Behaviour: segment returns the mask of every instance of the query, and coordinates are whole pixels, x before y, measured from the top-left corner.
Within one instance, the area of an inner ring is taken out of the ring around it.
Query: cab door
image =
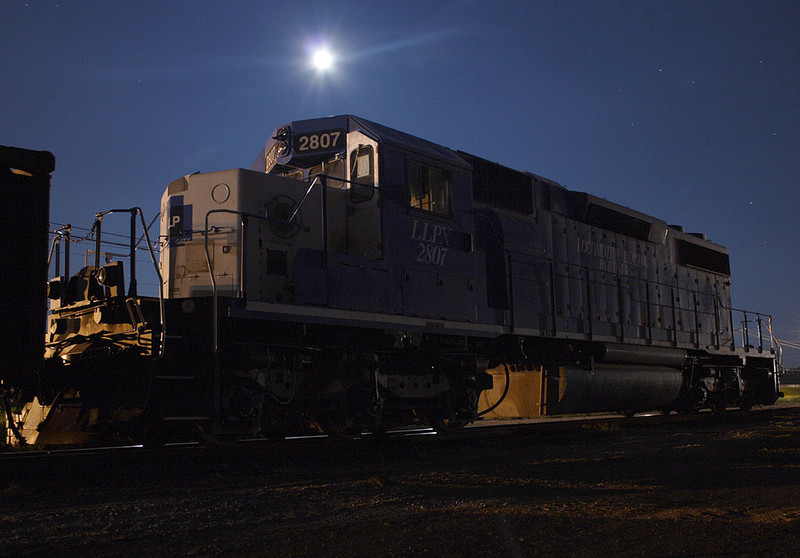
[[[379,197],[380,199],[378,165],[378,143],[362,133],[355,131],[348,134],[347,142],[346,173],[348,196],[345,219],[346,250],[348,254],[372,260],[382,259],[382,246]]]

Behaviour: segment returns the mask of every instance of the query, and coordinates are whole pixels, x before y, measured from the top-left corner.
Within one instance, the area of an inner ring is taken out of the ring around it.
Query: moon
[[[319,49],[312,54],[312,64],[317,70],[322,72],[330,70],[333,66],[334,60],[333,54],[327,49]]]

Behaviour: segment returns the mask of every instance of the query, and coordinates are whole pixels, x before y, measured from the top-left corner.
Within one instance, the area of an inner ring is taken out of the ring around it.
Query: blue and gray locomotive
[[[96,261],[71,276],[68,269],[47,283],[50,305],[43,360],[4,366],[1,371],[10,441],[40,445],[81,443],[106,436],[163,440],[201,434],[221,439],[319,429],[339,436],[421,422],[442,430],[457,428],[480,417],[528,417],[563,413],[715,410],[773,403],[779,398],[780,352],[772,337],[771,318],[731,307],[729,258],[726,248],[660,220],[533,174],[516,170],[350,115],[291,122],[275,130],[251,168],[187,175],[169,184],[161,200],[159,242],[139,241],[147,229],[139,208],[99,213],[93,228]],[[131,213],[129,270],[123,271],[123,261],[101,263],[102,219],[112,212]],[[156,244],[160,254],[152,257],[160,282],[160,296],[139,296],[136,287],[135,254],[139,248]],[[69,231],[60,230],[55,239],[70,245]]]

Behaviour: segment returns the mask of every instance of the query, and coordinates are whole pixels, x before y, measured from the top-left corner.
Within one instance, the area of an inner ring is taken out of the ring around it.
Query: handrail
[[[729,312],[731,317],[730,319],[732,328],[734,323],[733,314],[738,313],[742,314],[742,347],[746,349],[756,347],[750,344],[750,334],[748,324],[753,323],[757,324],[759,343],[758,347],[759,351],[764,351],[764,337],[762,324],[766,323],[770,336],[770,350],[774,350],[775,344],[779,342],[773,333],[773,322],[774,316],[758,312],[730,307],[725,306],[722,300],[718,296],[714,296],[720,308]],[[731,337],[732,347],[735,343]],[[752,319],[747,319],[749,314]]]
[[[734,327],[733,312],[741,313],[744,317],[742,332],[742,346],[745,350],[756,349],[760,352],[767,350],[776,354],[778,365],[782,367],[782,346],[779,339],[773,333],[773,316],[756,312],[727,307],[716,292],[713,296],[714,310],[714,346],[718,349],[723,345],[729,345],[732,350],[736,348],[734,335],[724,340],[720,339],[721,313],[726,310],[729,314],[729,323]],[[555,313],[553,306],[555,299],[552,289],[556,275],[552,269],[553,259],[526,253],[525,257],[539,262],[545,266],[545,273],[549,269],[551,288],[550,318],[554,321]],[[483,217],[488,223],[497,245],[503,250],[504,246],[489,216],[475,211],[472,215]],[[653,283],[637,276],[623,273],[616,273],[617,281],[604,283],[608,286],[615,286],[619,293],[620,285],[619,280],[625,278],[644,281],[649,284]],[[589,337],[593,336],[591,313],[592,308],[591,293],[587,282],[587,301],[588,307]],[[758,335],[758,347],[750,346],[750,331],[748,324],[756,323]],[[673,313],[673,323],[677,322],[675,301],[676,297],[673,291],[669,307]],[[651,303],[649,288],[646,292],[646,308],[649,316]],[[647,339],[652,342],[652,325],[648,317],[647,324],[648,334]],[[511,313],[511,326],[512,332],[514,327],[513,314],[513,299],[508,307]],[[511,287],[512,279],[510,270],[507,269],[507,287]],[[763,326],[766,326],[769,336],[769,347],[764,346],[766,334]],[[695,300],[692,308],[687,309],[697,315],[697,300]],[[677,343],[677,330],[673,330],[671,343]],[[657,285],[674,288],[677,286],[662,282],[656,282]],[[600,271],[599,269],[582,266],[577,266],[587,271]],[[678,291],[689,290],[692,294],[696,292],[678,286]],[[504,250],[504,256],[508,257],[508,252]],[[578,264],[567,263],[568,266],[574,266]],[[697,336],[693,342],[697,345]]]
[[[769,315],[762,315],[756,312],[736,309],[731,309],[732,312],[740,312],[742,315],[742,345],[745,349],[752,348],[757,348],[760,352],[764,350],[764,339],[763,324],[765,324],[770,334],[769,337],[770,344],[769,349],[774,351],[777,340],[772,333],[773,316]],[[758,342],[758,347],[751,344],[750,337],[750,331],[749,324],[755,323],[757,328]]]
[[[162,359],[165,353],[166,328],[165,317],[165,304],[163,290],[163,280],[149,235],[148,227],[144,218],[143,212],[140,206],[126,209],[113,209],[97,213],[95,223],[93,228],[96,232],[96,268],[99,269],[100,248],[102,229],[102,219],[107,215],[115,213],[130,213],[131,219],[130,232],[131,232],[129,257],[130,263],[130,281],[128,297],[137,297],[137,290],[135,256],[135,252],[141,240],[136,241],[136,220],[138,215],[143,228],[144,237],[147,242],[149,254],[159,281],[159,305],[160,337],[158,354],[153,357],[156,361]]]
[[[66,239],[66,246],[64,252],[64,279],[66,283],[69,279],[70,275],[70,258],[71,224],[67,224],[53,231],[55,235],[53,238],[47,260],[47,267],[50,267],[54,253],[56,258],[55,271],[55,276],[61,278],[61,273],[60,265],[61,243],[62,239]],[[66,285],[62,285],[60,291],[60,302],[63,306],[66,300],[66,296],[67,292]]]
[[[69,244],[71,233],[72,224],[67,224],[53,231],[54,236],[49,250],[47,262],[48,268],[51,265],[54,252],[56,257],[56,267],[55,272],[56,276],[60,276],[60,245],[62,239],[66,239],[67,243]],[[65,275],[69,276],[69,251],[68,246],[65,252]]]
[[[720,299],[719,303],[721,307],[730,312],[731,328],[734,324],[733,317],[734,312],[742,314],[741,328],[742,340],[742,348],[746,351],[753,349],[757,349],[759,353],[765,351],[763,325],[765,325],[769,334],[769,352],[776,355],[776,360],[777,366],[781,371],[783,368],[783,347],[780,341],[774,334],[773,325],[774,316],[746,310],[729,307],[725,307]],[[750,330],[748,324],[757,323],[758,339],[759,343],[757,347],[750,344]],[[735,348],[734,332],[732,332],[730,340],[732,349]]]

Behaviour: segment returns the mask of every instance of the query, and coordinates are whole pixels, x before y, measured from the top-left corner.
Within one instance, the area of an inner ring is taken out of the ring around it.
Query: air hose
[[[508,364],[504,364],[506,382],[504,390],[501,396],[498,401],[488,408],[476,414],[479,417],[484,416],[498,407],[504,400],[508,393],[510,385],[510,372]]]

